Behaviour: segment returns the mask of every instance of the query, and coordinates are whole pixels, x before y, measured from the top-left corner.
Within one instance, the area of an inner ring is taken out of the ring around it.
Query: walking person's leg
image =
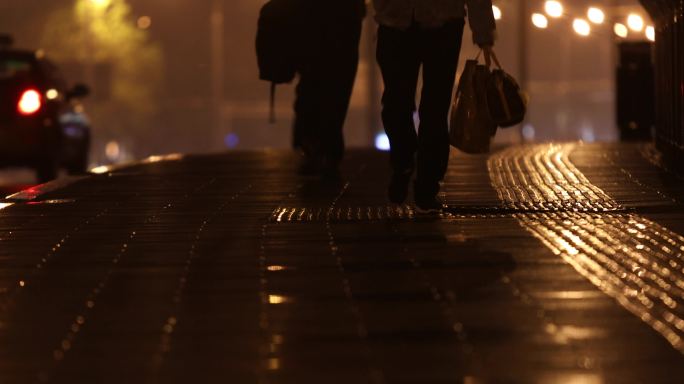
[[[321,94],[324,86],[323,57],[320,50],[324,42],[321,37],[324,26],[317,18],[311,18],[308,28],[317,33],[308,34],[300,43],[303,47],[297,68],[299,79],[296,88],[296,97],[294,105],[293,144],[294,148],[301,151],[304,155],[303,162],[300,167],[300,172],[304,174],[314,174],[319,171],[321,160],[321,146],[318,132],[322,121],[322,101]],[[316,10],[308,4],[308,13]]]
[[[398,204],[403,203],[407,196],[408,186],[414,169],[414,156],[418,145],[418,141],[413,118],[418,77],[420,66],[420,61],[416,44],[416,36],[417,28],[413,27],[408,30],[401,30],[380,25],[378,32],[377,60],[381,69],[385,87],[382,99],[382,121],[390,142],[390,160],[393,174],[388,190],[388,196],[390,201]]]
[[[321,123],[319,135],[325,158],[324,172],[334,175],[344,154],[344,144],[343,129],[348,111],[354,83],[357,72],[359,56],[359,44],[361,32],[361,17],[355,13],[349,13],[348,16],[335,21],[329,21],[324,38],[325,42],[321,54],[325,57],[324,64],[324,81],[322,85],[320,107]],[[353,7],[353,2],[348,5]]]
[[[439,184],[443,179],[447,169],[449,154],[448,125],[448,115],[451,103],[456,72],[460,51],[464,26],[464,19],[447,23],[443,27],[432,29],[422,29],[420,34],[421,58],[423,62],[423,87],[419,111],[420,121],[418,140],[417,175],[414,189],[416,206],[429,210],[441,208],[441,203],[436,197],[439,190]]]
[[[302,43],[305,47],[302,64],[299,71],[300,79],[297,89],[297,100],[295,104],[296,117],[294,126],[293,143],[296,148],[301,148],[305,155],[305,161],[301,170],[308,174],[323,173],[335,175],[344,152],[343,128],[348,109],[359,60],[359,44],[362,20],[365,10],[363,1],[333,0],[324,3],[317,0],[302,0],[310,16],[307,19],[309,33],[304,36]],[[328,16],[335,14],[333,20]]]
[[[293,147],[302,151],[307,156],[313,156],[314,149],[316,146],[312,139],[315,135],[316,128],[319,124],[320,120],[321,100],[319,96],[320,91],[319,87],[320,81],[319,77],[316,72],[313,63],[305,62],[299,72],[299,80],[295,90],[296,94],[296,98],[294,106],[295,115],[293,127]]]

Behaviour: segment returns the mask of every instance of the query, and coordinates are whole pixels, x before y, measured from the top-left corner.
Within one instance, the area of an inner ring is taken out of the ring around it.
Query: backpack
[[[304,12],[300,0],[269,0],[261,9],[258,21],[256,40],[256,52],[260,79],[271,82],[270,115],[271,122],[275,122],[275,114],[274,109],[276,84],[290,83],[295,77],[301,52],[299,51]]]

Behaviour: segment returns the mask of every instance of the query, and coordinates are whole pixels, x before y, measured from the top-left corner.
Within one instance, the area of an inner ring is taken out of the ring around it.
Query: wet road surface
[[[681,383],[684,376],[684,292],[684,181],[658,167],[656,154],[643,145],[587,145],[572,143],[512,147],[487,156],[454,155],[443,192],[450,209],[440,218],[417,217],[411,206],[389,207],[384,198],[387,164],[384,153],[352,151],[345,161],[342,181],[332,182],[296,176],[298,160],[292,153],[272,151],[148,159],[144,164],[101,173],[38,196],[24,195],[0,204],[0,378],[1,383],[158,383],[218,382],[255,383]]]

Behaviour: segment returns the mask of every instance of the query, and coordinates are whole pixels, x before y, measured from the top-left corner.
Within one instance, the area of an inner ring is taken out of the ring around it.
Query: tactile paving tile
[[[625,210],[601,189],[592,184],[568,159],[576,144],[544,144],[515,147],[500,152],[492,156],[488,163],[491,181],[503,202],[509,206],[570,208],[551,212],[514,214],[522,226],[599,288],[666,338],[678,350],[684,354],[684,237],[652,221],[635,214],[617,212]]]
[[[413,207],[407,205],[397,206],[386,205],[384,206],[355,206],[333,207],[290,207],[286,206],[278,207],[272,214],[270,220],[277,223],[284,222],[339,221],[366,221],[396,219],[394,220],[412,219],[416,216]]]

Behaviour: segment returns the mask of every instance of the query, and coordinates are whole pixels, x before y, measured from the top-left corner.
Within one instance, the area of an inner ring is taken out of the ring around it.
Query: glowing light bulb
[[[499,7],[498,7],[494,5],[493,4],[492,9],[495,20],[500,20],[502,17],[502,12]]]
[[[590,21],[595,24],[602,24],[605,20],[605,14],[601,9],[594,7],[592,7],[588,9],[587,16],[589,20]]]
[[[548,21],[547,17],[542,14],[538,13],[534,13],[532,16],[532,22],[535,27],[542,29],[544,29],[548,27]]]
[[[653,26],[649,26],[647,27],[646,28],[646,33],[645,31],[646,36],[649,41],[655,41],[656,36],[655,35],[655,30]]]
[[[578,35],[583,36],[589,36],[591,32],[591,28],[589,23],[586,20],[582,19],[575,19],[573,22],[573,28]]]
[[[46,95],[47,99],[52,100],[54,100],[58,98],[59,96],[59,92],[55,89],[49,89],[46,93]]]
[[[556,18],[558,18],[562,16],[564,11],[563,5],[558,1],[552,0],[550,0],[545,2],[545,12],[550,16]]]
[[[627,37],[629,32],[627,27],[623,24],[617,22],[614,26],[614,34],[621,38],[625,38]]]
[[[635,14],[631,14],[628,16],[627,23],[628,27],[632,30],[636,32],[641,32],[644,28],[644,19],[639,15]]]

